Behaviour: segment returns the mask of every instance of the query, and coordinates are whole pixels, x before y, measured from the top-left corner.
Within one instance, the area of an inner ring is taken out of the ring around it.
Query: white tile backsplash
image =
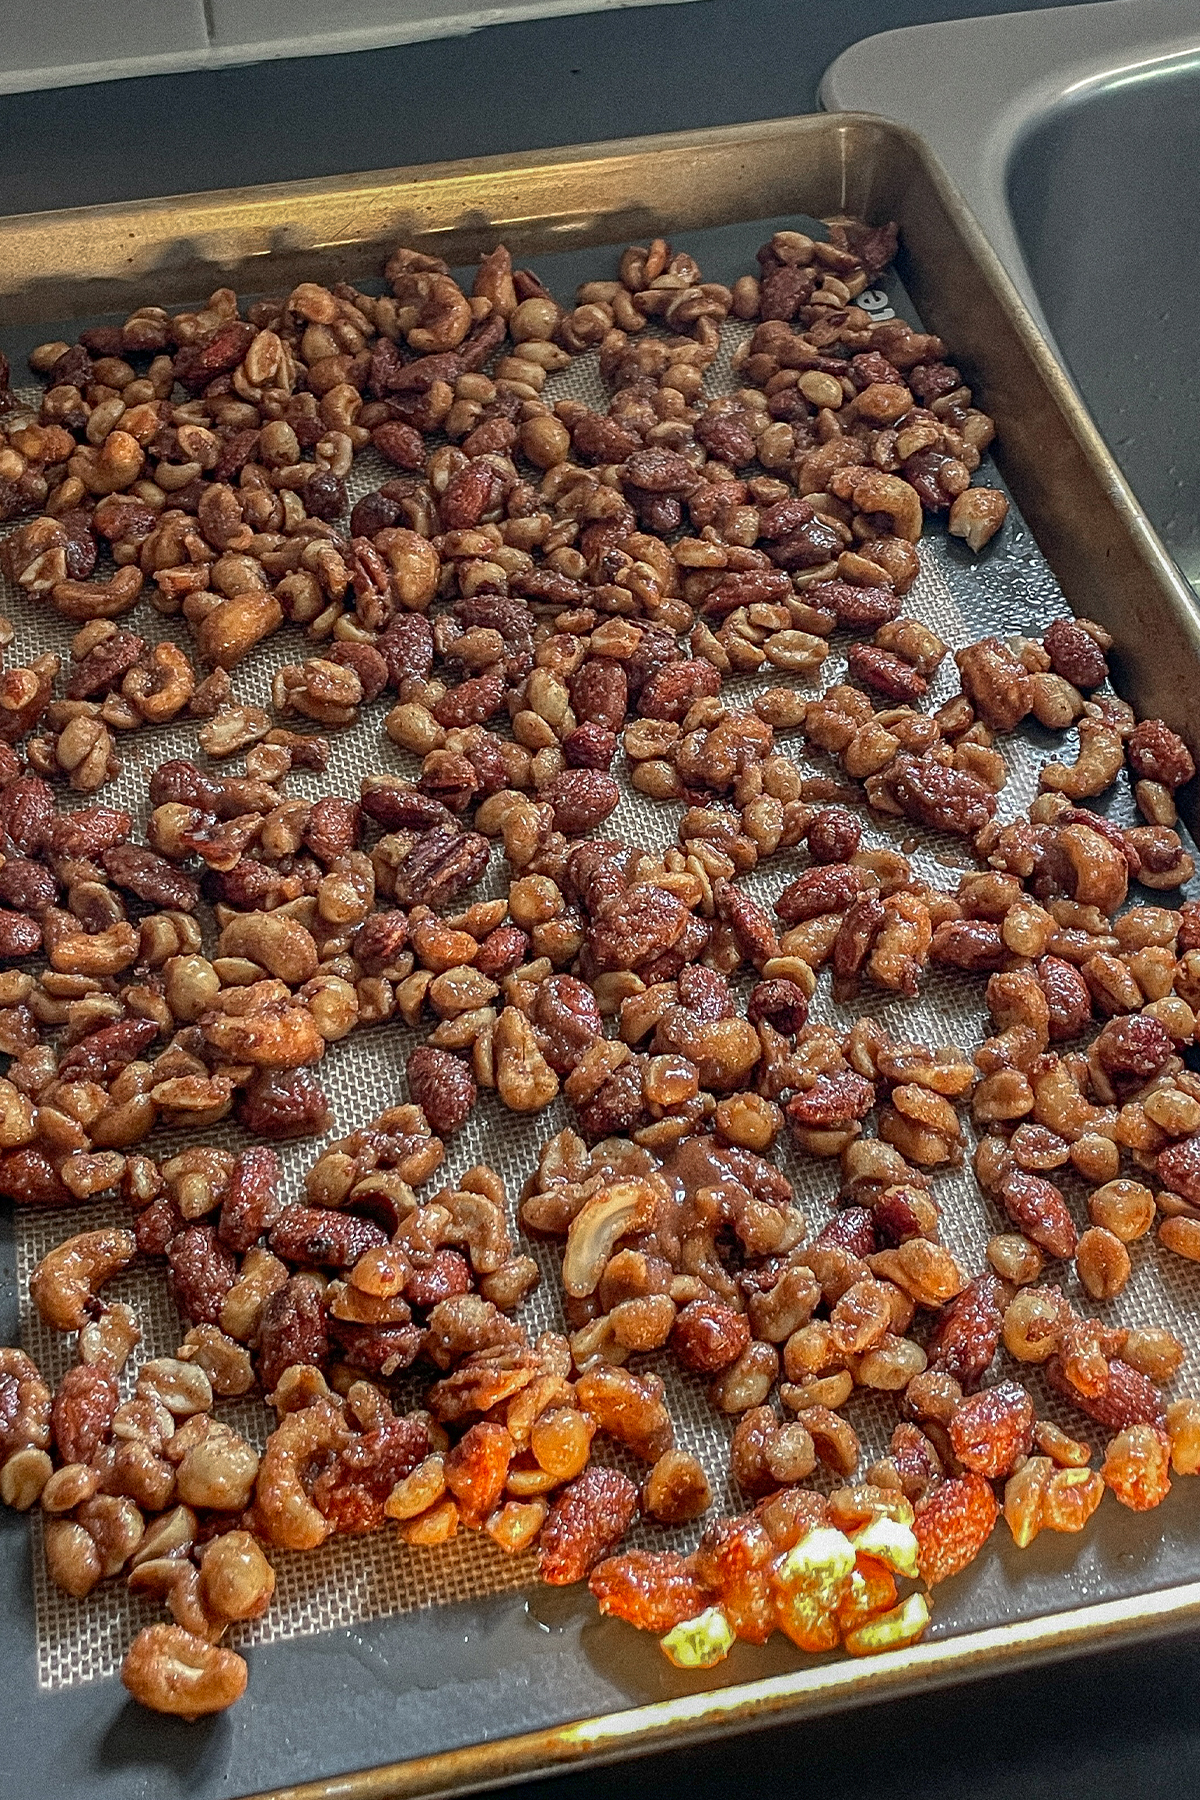
[[[5,89],[47,87],[106,77],[111,72],[143,72],[142,65],[171,64],[208,53],[209,37],[203,0],[84,0],[0,0],[0,83]],[[127,70],[132,62],[141,66]]]
[[[0,93],[63,86],[135,76],[213,68],[270,59],[344,53],[461,34],[503,23],[665,3],[661,0],[457,0],[90,0],[0,0]]]

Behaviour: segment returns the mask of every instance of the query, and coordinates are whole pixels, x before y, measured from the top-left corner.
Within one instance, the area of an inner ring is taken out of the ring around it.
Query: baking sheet
[[[607,1684],[634,1700],[696,1688],[667,1669],[653,1643],[612,1622],[596,1625],[588,1596],[536,1590],[528,1601],[465,1599],[531,1583],[529,1560],[511,1562],[484,1540],[466,1537],[438,1551],[416,1552],[400,1546],[388,1531],[367,1542],[347,1540],[308,1557],[280,1558],[278,1599],[252,1640],[269,1642],[342,1628],[340,1643],[374,1643],[397,1613],[441,1601],[468,1641],[504,1617],[569,1637]],[[1002,1530],[979,1566],[944,1593],[931,1636],[937,1638],[995,1618],[1050,1612],[1083,1597],[1130,1593],[1200,1573],[1200,1558],[1189,1551],[1194,1511],[1181,1493],[1146,1528],[1108,1503],[1087,1538],[1039,1542],[1015,1562]],[[1029,533],[1014,514],[981,563],[934,529],[922,543],[923,573],[905,609],[931,624],[953,647],[983,633],[1038,628],[1067,608]],[[116,1584],[77,1604],[36,1580],[39,1685],[51,1690],[93,1681],[116,1668],[128,1637],[145,1619]],[[390,1025],[331,1048],[322,1069],[341,1135],[401,1095],[403,1062],[417,1035]],[[950,1036],[967,1046],[981,1035],[982,982],[933,972],[915,1006],[869,992],[855,1010],[877,1010],[894,1028],[937,1044]],[[1111,1313],[1125,1323],[1160,1319],[1196,1343],[1197,1270],[1144,1245],[1134,1247],[1135,1279]],[[485,1094],[471,1122],[452,1143],[448,1174],[484,1156],[504,1172],[513,1199],[533,1160],[533,1138]],[[328,775],[292,777],[289,791],[357,793],[358,772],[369,767],[412,773],[413,763],[381,734],[382,702],[352,731],[335,734]],[[709,1409],[703,1391],[663,1361],[680,1442],[702,1454],[722,1505],[728,1427]],[[493,1734],[572,1714],[588,1685],[571,1651],[557,1649],[544,1700],[508,1693],[511,1706],[493,1720]],[[977,1268],[987,1235],[999,1226],[968,1175],[938,1180],[947,1241]],[[728,279],[752,263],[753,251],[784,219],[678,235],[675,243],[698,256],[707,278]],[[139,809],[148,771],[164,757],[192,750],[193,726],[141,732],[127,743],[127,768],[102,798]],[[680,808],[651,802],[627,789],[608,829],[651,847],[673,841]],[[1000,816],[1011,817],[1036,791],[1036,767],[1061,741],[1036,731],[1005,746],[1011,768]],[[781,1145],[780,1158],[818,1228],[836,1186],[836,1165],[814,1162]],[[298,634],[279,634],[233,676],[237,699],[266,700],[271,667],[304,654]],[[727,1665],[704,1678],[708,1686],[807,1665],[781,1640],[762,1652],[739,1647]],[[171,1350],[179,1339],[160,1275],[125,1280],[152,1307],[143,1356]],[[534,262],[562,298],[584,277],[611,273],[616,254],[593,250]],[[70,639],[60,621],[18,598],[7,605],[19,633],[12,657]],[[22,1272],[42,1248],[78,1227],[70,1213],[17,1217]],[[850,1412],[864,1440],[864,1462],[881,1449],[895,1416],[893,1402],[857,1395]],[[555,1245],[538,1251],[547,1279],[523,1315],[533,1331],[554,1317]],[[404,1739],[404,1754],[472,1741],[468,1710],[452,1723],[443,1715],[424,1743]],[[747,883],[751,891],[771,898],[804,861],[786,855],[767,862]],[[598,401],[604,398],[588,359],[577,359],[552,390]],[[967,861],[944,843],[923,845],[916,859],[923,872],[952,886],[956,876],[939,858]],[[47,1345],[30,1321],[26,1341],[51,1374],[69,1359],[69,1340]],[[385,472],[362,457],[353,471],[352,497],[376,485]],[[311,1143],[282,1147],[290,1178],[307,1167],[317,1148]],[[141,607],[131,622],[148,635],[168,635],[171,623]],[[912,828],[869,823],[868,838],[877,844],[913,835]],[[557,1107],[539,1116],[538,1142],[568,1121]],[[724,690],[736,703],[770,682],[741,679]],[[234,1146],[246,1139],[234,1128],[204,1134]],[[821,670],[819,687],[840,677],[836,655]],[[502,863],[495,858],[488,891],[503,891]],[[932,704],[957,685],[943,669]],[[797,759],[816,771],[822,764],[785,739]],[[726,355],[746,328],[726,325]],[[529,1654],[528,1632],[520,1626],[513,1643]],[[709,392],[719,392],[720,365],[710,373]],[[838,1016],[825,996],[816,1016]],[[80,1210],[93,1225],[104,1215],[94,1207]],[[379,1620],[378,1633],[348,1629]],[[264,1660],[256,1655],[252,1697]],[[657,1527],[645,1541],[670,1541]]]

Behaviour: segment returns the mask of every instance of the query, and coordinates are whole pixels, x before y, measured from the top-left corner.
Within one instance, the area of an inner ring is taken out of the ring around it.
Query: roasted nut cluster
[[[637,1510],[637,1487],[617,1470],[590,1466],[592,1438],[602,1428],[627,1442],[636,1418],[657,1456],[673,1446],[660,1384],[618,1371],[574,1374],[567,1339],[546,1333],[533,1344],[510,1315],[537,1282],[536,1263],[513,1249],[501,1181],[484,1165],[419,1201],[414,1191],[440,1167],[444,1148],[416,1106],[402,1105],[326,1148],[309,1170],[302,1199],[286,1199],[276,1151],[260,1145],[236,1157],[214,1146],[192,1145],[157,1168],[147,1159],[133,1232],[115,1228],[79,1233],[45,1255],[30,1280],[33,1300],[48,1327],[77,1334],[77,1358],[53,1395],[23,1351],[1,1353],[0,1391],[5,1403],[0,1488],[8,1505],[43,1508],[48,1572],[59,1587],[81,1599],[101,1580],[125,1573],[132,1591],[165,1601],[175,1625],[146,1627],[131,1647],[122,1678],[144,1704],[192,1718],[230,1704],[246,1685],[245,1661],[217,1645],[228,1624],[264,1613],[275,1585],[267,1550],[312,1550],[336,1532],[367,1533],[394,1519],[405,1544],[442,1544],[463,1527],[484,1530],[510,1554],[541,1542],[541,1571],[548,1582],[577,1581],[618,1541]],[[175,1354],[142,1363],[131,1398],[120,1400],[117,1379],[142,1335],[132,1308],[103,1299],[102,1288],[139,1253],[164,1257],[171,1293],[187,1330]],[[213,1413],[214,1404],[259,1390],[278,1418],[261,1452]],[[426,1370],[428,1411],[394,1411],[387,1386],[417,1362]],[[676,1506],[693,1459],[680,1457],[666,1506]]]
[[[0,1497],[43,1512],[51,1578],[79,1598],[118,1573],[172,1616],[138,1634],[123,1679],[145,1705],[193,1719],[239,1698],[247,1666],[220,1638],[271,1603],[269,1553],[396,1523],[403,1543],[431,1546],[479,1529],[558,1584],[589,1579],[602,1609],[658,1633],[680,1667],[705,1666],[780,1627],[801,1649],[863,1654],[915,1642],[930,1618],[927,1592],[977,1556],[1003,1510],[1016,1544],[1083,1527],[1107,1488],[1140,1511],[1200,1466],[1200,1400],[1165,1398],[1184,1348],[1166,1328],[1108,1326],[1042,1274],[1057,1261],[1096,1306],[1121,1293],[1142,1237],[1200,1261],[1200,1080],[1186,1062],[1200,1011],[1200,903],[1173,904],[1195,871],[1177,831],[1175,794],[1196,772],[1184,741],[1110,693],[1104,629],[1063,617],[1035,636],[951,646],[905,610],[929,517],[979,553],[1005,522],[1004,494],[971,483],[995,431],[938,338],[854,305],[893,257],[896,231],[834,218],[821,238],[781,230],[731,289],[658,239],[564,306],[498,247],[465,292],[436,257],[397,249],[382,297],[307,283],[244,314],[229,289],[176,317],[155,306],[34,353],[41,405],[23,406],[0,364],[3,573],[76,627],[67,670],[49,653],[0,676],[0,1194],[37,1207],[117,1197],[130,1220],[68,1237],[34,1271],[31,1295],[46,1326],[76,1336],[76,1360],[53,1393],[23,1351],[0,1350]],[[566,1100],[573,1123],[545,1145],[518,1207],[526,1233],[563,1242],[564,1331],[531,1339],[514,1314],[539,1280],[490,1166],[427,1190],[485,1088],[518,1115]],[[407,1101],[322,1150],[291,1197],[270,1141],[325,1134],[332,1122],[317,1065],[356,1029],[389,1023],[418,1034],[406,1060]],[[709,1476],[676,1441],[662,1377],[630,1365],[654,1352],[709,1380],[748,1513],[710,1523],[694,1553],[616,1549],[635,1517],[675,1527],[711,1509]],[[808,1016],[826,966],[834,1000],[917,996],[933,971],[979,977],[992,1033],[970,1048],[914,1043],[866,1015],[845,1029]],[[200,753],[157,763],[142,844],[130,813],[95,801],[62,811],[53,783],[86,797],[116,775],[121,733],[194,720]],[[331,739],[373,707],[412,774],[368,773],[355,796],[289,794],[289,774],[327,769]],[[101,1291],[139,1259],[160,1263],[186,1331],[174,1354],[125,1368],[142,1335],[134,1309]],[[995,1231],[979,1271],[940,1241],[937,1175],[971,1166]],[[939,886],[864,836],[864,816],[953,838],[978,866]],[[1026,721],[1074,736],[1074,757],[1047,759],[1027,814],[1007,806],[1004,737]],[[814,1237],[773,1154],[780,1140],[835,1172],[836,1210]],[[674,843],[651,852],[618,836],[619,768],[637,794],[682,807]],[[1011,1373],[1021,1363],[1109,1438],[1100,1469]],[[895,1393],[900,1414],[886,1454],[864,1470],[851,1399],[862,1390]],[[246,704],[229,672],[284,626],[305,635]],[[546,397],[549,379],[595,351],[608,407]],[[275,1414],[261,1450],[215,1410],[257,1391]],[[189,626],[196,653],[137,634],[128,616],[140,602]],[[705,390],[727,318],[742,321],[733,394]],[[396,472],[350,507],[346,477],[369,447]],[[1143,824],[1120,826],[1094,807],[1126,771]],[[238,1156],[202,1136],[229,1117],[256,1141]],[[141,1148],[159,1127],[201,1134],[165,1156]],[[598,1433],[643,1483],[591,1456]],[[503,897],[470,898],[503,859]],[[959,690],[935,708],[930,686],[953,668]],[[1088,1223],[1075,1219],[1068,1180],[1086,1183]]]

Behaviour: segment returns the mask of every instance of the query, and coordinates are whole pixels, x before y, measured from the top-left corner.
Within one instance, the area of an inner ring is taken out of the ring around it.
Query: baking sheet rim
[[[607,1713],[544,1729],[299,1784],[257,1791],[249,1800],[384,1800],[469,1792],[583,1763],[597,1764],[711,1737],[726,1729],[749,1729],[899,1696],[919,1686],[947,1684],[1182,1630],[1200,1618],[1199,1580],[1006,1625],[986,1627],[861,1662],[843,1661]],[[912,157],[949,216],[1095,476],[1166,606],[1195,608],[1189,592],[1069,383],[1040,336],[982,233],[927,146],[914,132],[868,114],[816,115],[323,179],[319,181],[80,209],[0,221],[0,242],[18,253],[9,264],[37,282],[38,248],[52,267],[57,247],[81,225],[112,250],[115,237],[147,241],[138,228],[170,224],[185,233],[205,217],[226,230],[200,234],[211,248],[229,249],[230,215],[256,202],[270,213],[294,199],[318,207],[340,193],[364,201],[390,189],[467,180],[473,189],[490,178],[560,174],[594,163],[637,161],[664,152],[725,149],[770,139],[841,139],[841,156],[849,161],[854,129],[864,127]],[[278,247],[287,255],[303,247],[293,240]]]
[[[1146,1639],[1181,1632],[1200,1620],[1199,1581],[1005,1625],[998,1625],[856,1661],[843,1660],[595,1716],[538,1731],[244,1796],[242,1800],[417,1800],[482,1791],[515,1780],[532,1780],[583,1765],[598,1766],[674,1747],[704,1743],[728,1729],[748,1730],[824,1716],[857,1705],[896,1699],[918,1688],[941,1687],[1002,1673],[1012,1667],[1026,1669],[1074,1655],[1098,1653]]]

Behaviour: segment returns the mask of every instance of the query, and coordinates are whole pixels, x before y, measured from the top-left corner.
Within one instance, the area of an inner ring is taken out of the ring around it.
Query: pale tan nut
[[[539,1497],[528,1501],[509,1500],[489,1516],[484,1525],[485,1532],[508,1554],[519,1554],[533,1545],[548,1514],[549,1503]]]
[[[312,933],[296,920],[277,912],[248,912],[234,915],[223,928],[217,946],[217,956],[224,958],[246,958],[291,987],[298,987],[312,979],[318,969],[318,951]]]
[[[192,1720],[219,1711],[235,1703],[245,1690],[249,1672],[245,1661],[235,1653],[210,1643],[177,1625],[158,1624],[144,1628],[135,1638],[122,1665],[121,1680],[132,1696],[148,1709]]]
[[[384,1512],[387,1517],[403,1522],[420,1517],[441,1500],[446,1490],[444,1456],[438,1452],[424,1459],[418,1467],[394,1486],[384,1503]]]
[[[1131,1271],[1131,1261],[1124,1242],[1112,1232],[1102,1227],[1093,1226],[1081,1234],[1076,1250],[1076,1271],[1083,1286],[1092,1299],[1098,1301],[1114,1298],[1127,1284]]]
[[[99,1488],[99,1475],[95,1469],[85,1463],[65,1463],[55,1470],[45,1483],[41,1497],[43,1511],[48,1515],[58,1515],[72,1512],[85,1501],[93,1497]]]
[[[1171,1465],[1174,1472],[1180,1475],[1191,1475],[1200,1472],[1200,1401],[1189,1396],[1171,1402],[1166,1411],[1166,1427],[1171,1446]]]
[[[130,702],[141,719],[148,723],[161,724],[173,719],[191,700],[196,686],[195,674],[185,653],[168,639],[155,645],[124,677],[121,692]]]
[[[1032,1287],[1021,1289],[1005,1310],[1002,1331],[1005,1347],[1018,1361],[1033,1363],[1045,1362],[1059,1350],[1063,1332],[1069,1322],[1069,1311],[1060,1293]]]
[[[888,1331],[857,1363],[856,1378],[861,1386],[882,1391],[899,1392],[907,1388],[910,1382],[925,1370],[927,1362],[926,1353],[918,1344],[903,1336]]]
[[[457,1535],[460,1515],[457,1503],[447,1495],[424,1513],[400,1523],[399,1536],[404,1543],[415,1546],[432,1547],[448,1541]]]
[[[1200,1261],[1200,1219],[1180,1215],[1165,1217],[1158,1231],[1158,1239],[1166,1248],[1189,1260]]]
[[[128,1305],[118,1302],[104,1307],[98,1317],[90,1318],[80,1331],[77,1348],[78,1359],[83,1365],[103,1368],[115,1376],[120,1373],[133,1349],[141,1342],[142,1334],[136,1315]]]
[[[341,1407],[320,1397],[313,1403],[285,1413],[266,1443],[258,1475],[255,1500],[256,1521],[268,1543],[291,1549],[312,1549],[326,1541],[333,1528],[312,1502],[305,1487],[305,1476],[315,1460],[334,1456],[345,1448],[351,1437]]]
[[[181,1501],[191,1506],[238,1513],[249,1504],[260,1465],[259,1454],[239,1434],[226,1425],[198,1414],[174,1436],[168,1447],[169,1459],[178,1461],[176,1472],[176,1492]]]
[[[131,966],[138,956],[140,940],[137,928],[122,920],[107,930],[92,934],[82,931],[55,937],[47,946],[51,969],[62,975],[96,978],[115,976]]]
[[[57,1331],[79,1330],[86,1324],[93,1299],[103,1284],[129,1265],[138,1251],[134,1233],[113,1226],[98,1231],[81,1233],[66,1240],[42,1258],[30,1278],[30,1293],[44,1322]]]
[[[1101,1472],[1105,1483],[1122,1504],[1136,1511],[1150,1510],[1160,1504],[1171,1486],[1170,1477],[1171,1441],[1166,1431],[1152,1424],[1134,1424],[1117,1433],[1108,1445]]]
[[[220,602],[205,614],[196,630],[197,648],[202,659],[227,670],[236,666],[258,642],[278,628],[283,620],[283,611],[278,599],[264,587],[250,587]]]
[[[896,1248],[872,1254],[867,1260],[873,1274],[892,1282],[919,1305],[932,1308],[942,1306],[966,1287],[967,1279],[952,1254],[942,1246],[923,1238],[911,1238]]]
[[[1056,1467],[1050,1456],[1036,1456],[1028,1458],[1005,1483],[1003,1511],[1017,1548],[1027,1548],[1042,1528],[1069,1533],[1081,1531],[1103,1497],[1105,1484],[1099,1472],[1083,1467]]]
[[[317,1062],[324,1053],[324,1042],[308,1008],[300,1002],[259,993],[262,988],[270,989],[271,983],[258,983],[253,987],[221,992],[218,1008],[202,1015],[199,1023],[205,1037],[222,1058],[234,1063],[249,1064],[266,1069],[291,1069]],[[179,1105],[174,1094],[161,1103]],[[281,984],[276,984],[281,994],[288,992]]]
[[[54,743],[54,756],[58,769],[67,774],[72,790],[84,793],[94,792],[119,772],[112,735],[100,718],[81,713],[65,724]]]
[[[272,686],[272,700],[278,712],[294,712],[329,727],[347,726],[354,722],[363,699],[363,686],[358,675],[351,667],[321,658],[311,658],[301,666],[289,665],[277,670]]]
[[[1009,503],[1005,495],[993,488],[969,488],[955,498],[950,509],[947,528],[950,534],[965,540],[972,551],[978,554],[995,535],[1003,524],[1008,512]]]
[[[267,1610],[275,1588],[275,1573],[264,1553],[249,1532],[235,1529],[214,1539],[201,1552],[200,1573],[200,1594],[206,1609],[219,1620],[238,1621],[260,1617]]]
[[[778,1375],[780,1358],[775,1345],[759,1342],[752,1342],[734,1363],[717,1377],[710,1391],[713,1403],[719,1410],[730,1414],[748,1411],[764,1404]]]
[[[1060,675],[1044,671],[1032,673],[1030,680],[1031,710],[1037,721],[1048,729],[1066,730],[1078,720],[1084,712],[1085,702],[1079,691]]]
[[[43,1536],[47,1574],[57,1587],[79,1599],[86,1598],[102,1577],[101,1557],[95,1542],[82,1524],[65,1518],[51,1518],[45,1522]]]
[[[1108,839],[1085,825],[1072,823],[1059,832],[1056,845],[1065,860],[1067,882],[1076,906],[1095,906],[1108,917],[1116,912],[1126,898],[1128,879],[1128,866],[1120,849]]]
[[[828,482],[828,491],[853,507],[857,512],[871,514],[882,513],[889,516],[893,535],[914,545],[920,539],[923,522],[923,511],[917,491],[901,478],[873,469],[851,466],[836,470]]]
[[[650,1229],[657,1214],[661,1199],[660,1189],[648,1181],[636,1178],[612,1183],[599,1189],[575,1213],[570,1222],[562,1268],[562,1278],[568,1294],[580,1298],[593,1293],[620,1238]]]
[[[1182,1365],[1185,1355],[1184,1346],[1174,1334],[1162,1327],[1143,1327],[1130,1330],[1119,1352],[1120,1359],[1159,1385],[1164,1385],[1172,1379]]]
[[[198,733],[198,742],[207,755],[215,759],[227,757],[260,743],[265,739],[271,728],[270,716],[263,707],[249,705],[223,707]]]
[[[27,1445],[10,1453],[0,1466],[0,1502],[16,1511],[28,1511],[40,1500],[54,1467],[47,1450]]]
[[[187,1418],[198,1413],[207,1413],[213,1405],[213,1391],[207,1375],[200,1365],[163,1356],[144,1363],[138,1372],[136,1390],[139,1396],[160,1402],[174,1418]]]
[[[131,609],[136,602],[143,585],[143,577],[140,570],[131,565],[117,570],[108,582],[60,581],[51,588],[50,597],[56,609],[66,618],[77,623],[95,619],[110,619],[118,617]]]
[[[1146,1235],[1152,1228],[1156,1217],[1154,1194],[1144,1184],[1128,1179],[1116,1179],[1107,1182],[1092,1192],[1088,1199],[1088,1211],[1093,1224],[1106,1230],[1126,1244],[1136,1241]]]
[[[700,1517],[712,1503],[711,1488],[703,1468],[692,1454],[678,1450],[670,1450],[660,1457],[651,1470],[643,1487],[642,1500],[643,1509],[648,1515],[664,1524],[684,1523]]]
[[[1110,787],[1124,765],[1124,743],[1119,732],[1095,719],[1084,717],[1078,722],[1079,752],[1076,763],[1070,766],[1055,762],[1044,764],[1039,779],[1041,787],[1048,791],[1062,794],[1075,801],[1100,795]]]
[[[144,1523],[140,1510],[131,1498],[123,1495],[97,1494],[79,1506],[75,1514],[76,1521],[88,1531],[99,1553],[102,1579],[118,1574],[139,1546],[144,1536]]]
[[[214,1394],[222,1398],[236,1397],[248,1392],[254,1384],[254,1370],[249,1354],[244,1346],[212,1324],[202,1324],[189,1330],[178,1350],[178,1360],[196,1363],[206,1374]]]
[[[501,1100],[513,1112],[531,1112],[540,1110],[554,1099],[559,1089],[559,1079],[539,1049],[529,1019],[517,1007],[510,1005],[502,1009],[494,1029],[495,1084]]]

